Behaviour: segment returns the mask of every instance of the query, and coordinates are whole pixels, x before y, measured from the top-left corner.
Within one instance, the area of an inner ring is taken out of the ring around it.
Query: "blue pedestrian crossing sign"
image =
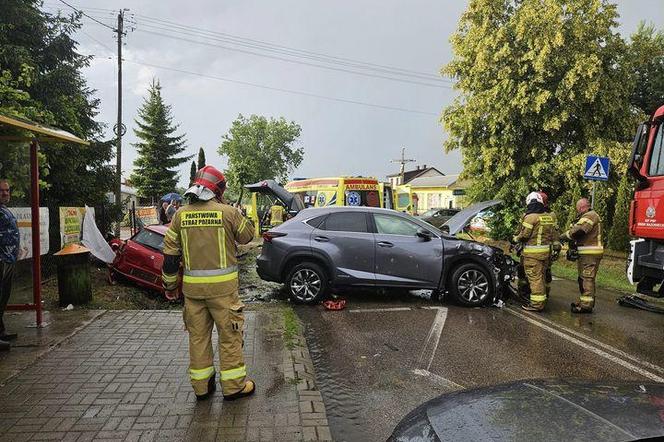
[[[585,167],[584,178],[589,180],[604,181],[608,181],[610,166],[610,162],[608,157],[604,157],[589,155],[586,159],[586,163]]]

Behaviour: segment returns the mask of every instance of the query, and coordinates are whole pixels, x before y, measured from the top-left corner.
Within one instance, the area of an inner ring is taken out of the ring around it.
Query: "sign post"
[[[591,208],[594,208],[594,204],[596,181],[608,181],[610,169],[610,161],[608,157],[603,157],[592,155],[586,157],[586,163],[583,178],[592,181],[591,202]]]

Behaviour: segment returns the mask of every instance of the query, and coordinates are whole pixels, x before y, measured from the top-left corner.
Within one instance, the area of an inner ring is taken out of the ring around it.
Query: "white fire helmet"
[[[534,202],[538,202],[542,204],[543,204],[543,200],[541,194],[538,192],[532,192],[527,195],[526,200],[526,205],[528,205]]]

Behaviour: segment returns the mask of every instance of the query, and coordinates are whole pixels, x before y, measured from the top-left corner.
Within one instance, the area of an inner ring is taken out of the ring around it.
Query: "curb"
[[[293,349],[284,348],[284,358],[283,363],[285,380],[296,384],[304,441],[333,441],[330,431],[324,403],[321,394],[316,387],[315,372],[309,351],[307,347],[305,338],[301,335],[301,326],[300,331],[294,339]]]

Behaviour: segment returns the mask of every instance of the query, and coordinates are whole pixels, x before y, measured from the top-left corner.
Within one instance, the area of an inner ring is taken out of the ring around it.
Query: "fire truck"
[[[631,236],[636,237],[630,244],[627,274],[631,283],[636,284],[638,293],[659,297],[664,297],[664,236],[664,105],[656,110],[650,120],[639,125],[633,144],[631,157],[628,171],[636,180],[634,195],[630,208],[629,228]]]

